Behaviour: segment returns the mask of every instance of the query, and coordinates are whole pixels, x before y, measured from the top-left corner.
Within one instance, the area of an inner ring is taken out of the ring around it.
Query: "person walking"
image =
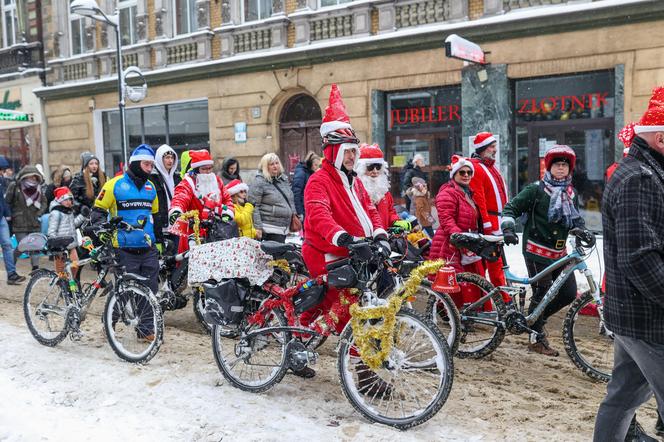
[[[637,407],[655,396],[659,410],[664,410],[664,377],[661,372],[664,365],[664,292],[661,285],[664,280],[664,259],[661,246],[664,242],[664,86],[654,90],[647,109],[637,124],[629,124],[619,135],[622,141],[630,145],[629,152],[606,185],[602,203],[602,214],[604,241],[604,260],[606,268],[606,291],[604,303],[604,317],[607,329],[614,333],[614,365],[606,396],[599,407],[595,424],[594,441],[624,441]]]
[[[5,157],[0,155],[0,244],[2,248],[3,259],[7,276],[7,285],[18,285],[25,281],[25,277],[18,274],[16,271],[15,261],[8,221],[12,214],[11,209],[5,198],[6,191],[8,186],[7,181],[4,177],[4,172],[11,167]]]
[[[284,243],[290,228],[293,216],[296,216],[294,196],[278,156],[273,153],[267,153],[260,161],[258,171],[253,182],[250,184],[248,200],[254,207],[253,217],[256,239],[269,240]]]
[[[454,155],[451,160],[451,179],[440,187],[435,201],[440,225],[433,238],[428,259],[444,259],[447,264],[453,266],[456,272],[469,272],[481,275],[485,273],[483,262],[481,257],[466,250],[461,250],[450,244],[450,236],[455,233],[472,232],[480,232],[481,226],[481,217],[479,209],[473,198],[473,192],[470,185],[475,171],[473,163],[468,159]],[[458,308],[465,304],[475,302],[480,296],[479,290],[474,287],[464,286],[459,294],[453,294],[453,299]]]
[[[106,176],[100,168],[99,160],[96,156],[89,152],[84,152],[81,156],[81,171],[74,176],[70,187],[76,203],[80,205],[85,206],[91,209],[94,205],[95,199],[103,187],[106,182]]]
[[[305,157],[304,160],[298,163],[295,169],[292,182],[292,192],[294,196],[295,207],[297,214],[302,222],[304,221],[305,212],[304,207],[304,191],[307,183],[312,174],[320,168],[321,158],[313,152],[308,152]]]
[[[11,210],[12,222],[12,230],[19,242],[28,235],[32,233],[41,231],[40,217],[45,213],[48,208],[45,196],[42,191],[43,178],[36,167],[31,165],[27,165],[21,169],[17,175],[16,180],[9,185],[5,197],[6,201]],[[33,271],[39,268],[39,256],[33,254],[30,258]],[[14,250],[14,260],[18,257],[18,250]]]
[[[531,278],[567,254],[566,245],[569,230],[573,228],[585,228],[585,223],[578,210],[578,196],[572,185],[572,178],[576,160],[575,152],[567,145],[556,145],[547,151],[544,159],[546,172],[542,180],[528,185],[504,207],[501,227],[504,235],[505,245],[518,244],[515,228],[516,220],[525,214],[527,218],[523,234],[523,253],[528,272]],[[553,357],[559,356],[559,352],[551,347],[543,329],[549,317],[574,301],[577,293],[576,281],[573,276],[568,278],[560,288],[556,296],[545,309],[543,313],[531,327],[536,333],[530,336],[529,351]],[[553,282],[565,268],[559,267],[538,281],[532,284],[533,292],[528,311],[530,314],[541,301]]]

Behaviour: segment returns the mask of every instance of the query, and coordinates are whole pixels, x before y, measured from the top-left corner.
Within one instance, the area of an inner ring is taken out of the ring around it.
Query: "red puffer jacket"
[[[478,232],[479,213],[475,203],[456,182],[452,180],[441,186],[435,200],[440,226],[433,237],[430,253],[430,259],[442,258],[448,261],[458,272],[463,271],[460,261],[459,250],[449,244],[449,238],[451,234],[461,232]]]
[[[384,228],[386,229],[392,226],[394,222],[400,219],[396,212],[392,195],[388,191],[383,198],[375,205],[376,209],[378,212]]]

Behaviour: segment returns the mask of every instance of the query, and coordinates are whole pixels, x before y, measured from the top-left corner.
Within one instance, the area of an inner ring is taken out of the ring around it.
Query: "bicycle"
[[[316,362],[318,356],[314,350],[316,337],[332,335],[333,329],[321,316],[306,328],[300,323],[298,315],[321,302],[329,285],[343,290],[338,304],[348,307],[353,317],[340,334],[337,350],[337,365],[342,391],[353,407],[369,420],[404,429],[419,425],[434,416],[447,400],[453,382],[453,361],[446,339],[431,321],[401,304],[410,291],[398,286],[388,300],[377,297],[378,283],[384,269],[392,269],[385,248],[378,244],[360,242],[350,246],[350,257],[328,266],[327,274],[284,289],[271,280],[260,286],[253,286],[241,279],[231,279],[219,285],[206,286],[206,310],[215,324],[212,335],[215,360],[224,377],[236,388],[255,393],[267,391],[282,380],[288,369],[299,370]],[[234,323],[237,331],[232,340],[219,333],[219,327]],[[263,248],[266,253],[275,252],[268,246]],[[414,279],[410,286],[420,285]]]
[[[493,352],[503,340],[506,332],[514,334],[537,333],[530,328],[543,313],[546,307],[556,295],[563,283],[577,271],[582,272],[588,283],[588,289],[571,304],[564,319],[562,332],[565,349],[572,362],[587,375],[593,379],[608,382],[613,367],[613,333],[606,327],[603,316],[603,296],[585,262],[597,242],[593,234],[573,228],[570,233],[574,238],[574,248],[571,253],[561,258],[533,277],[519,277],[511,273],[505,261],[504,268],[507,286],[495,287],[480,275],[469,273],[456,274],[457,283],[474,288],[480,293],[478,300],[460,309],[462,326],[461,339],[458,354],[460,358],[482,358]],[[486,257],[488,252],[493,256],[500,255],[504,257],[502,237],[470,233],[452,234],[451,243],[456,247],[468,249]],[[526,308],[527,287],[559,268],[563,269],[532,313],[528,314]],[[505,305],[501,292],[511,297],[511,302]],[[597,315],[580,315],[585,308]]]
[[[119,264],[112,243],[113,234],[120,229],[131,230],[131,226],[122,221],[121,217],[114,217],[108,222],[96,227],[86,229],[100,239],[101,244],[95,248],[89,238],[84,238],[84,244],[90,252],[90,257],[76,262],[79,267],[89,263],[98,267],[98,277],[91,283],[80,285],[74,278],[72,271],[73,263],[69,258],[67,246],[75,240],[71,237],[59,237],[46,239],[44,250],[51,255],[60,257],[65,260],[65,271],[60,274],[47,269],[40,269],[32,273],[24,294],[24,314],[28,328],[37,341],[44,345],[54,347],[69,335],[73,341],[81,338],[80,324],[85,320],[89,306],[98,294],[106,299],[102,320],[107,339],[114,352],[123,360],[134,363],[146,363],[157,354],[163,339],[163,317],[158,302],[146,284],[149,279],[139,275],[125,272],[124,267]],[[112,281],[106,281],[106,277],[110,272],[114,277]],[[39,252],[33,249],[30,253]]]

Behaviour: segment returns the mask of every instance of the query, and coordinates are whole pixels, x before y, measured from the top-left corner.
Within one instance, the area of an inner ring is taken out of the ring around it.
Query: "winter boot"
[[[631,422],[627,433],[625,438],[625,442],[656,442],[658,440],[648,435],[643,428],[638,422],[635,415]]]
[[[528,346],[528,350],[531,352],[537,353],[551,357],[555,357],[559,356],[559,352],[551,347],[548,340],[545,335],[541,334],[536,338],[535,342],[531,342]]]
[[[656,424],[655,427],[655,431],[658,436],[664,437],[664,423],[661,415],[658,415],[658,419]]]
[[[365,364],[360,361],[356,366],[358,378],[358,390],[360,393],[370,397],[383,398],[391,398],[393,391],[392,386],[384,381],[373,371]]]
[[[303,378],[308,379],[313,378],[316,374],[315,370],[309,367],[305,367],[299,370],[295,370],[291,369],[292,373],[297,376]]]

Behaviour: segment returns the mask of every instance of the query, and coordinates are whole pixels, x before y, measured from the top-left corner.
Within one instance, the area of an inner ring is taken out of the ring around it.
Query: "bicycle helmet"
[[[339,170],[342,165],[345,150],[355,149],[357,158],[359,155],[359,141],[353,130],[344,104],[339,90],[336,84],[332,84],[328,105],[320,128],[320,132],[323,142],[323,153],[326,160]]]

